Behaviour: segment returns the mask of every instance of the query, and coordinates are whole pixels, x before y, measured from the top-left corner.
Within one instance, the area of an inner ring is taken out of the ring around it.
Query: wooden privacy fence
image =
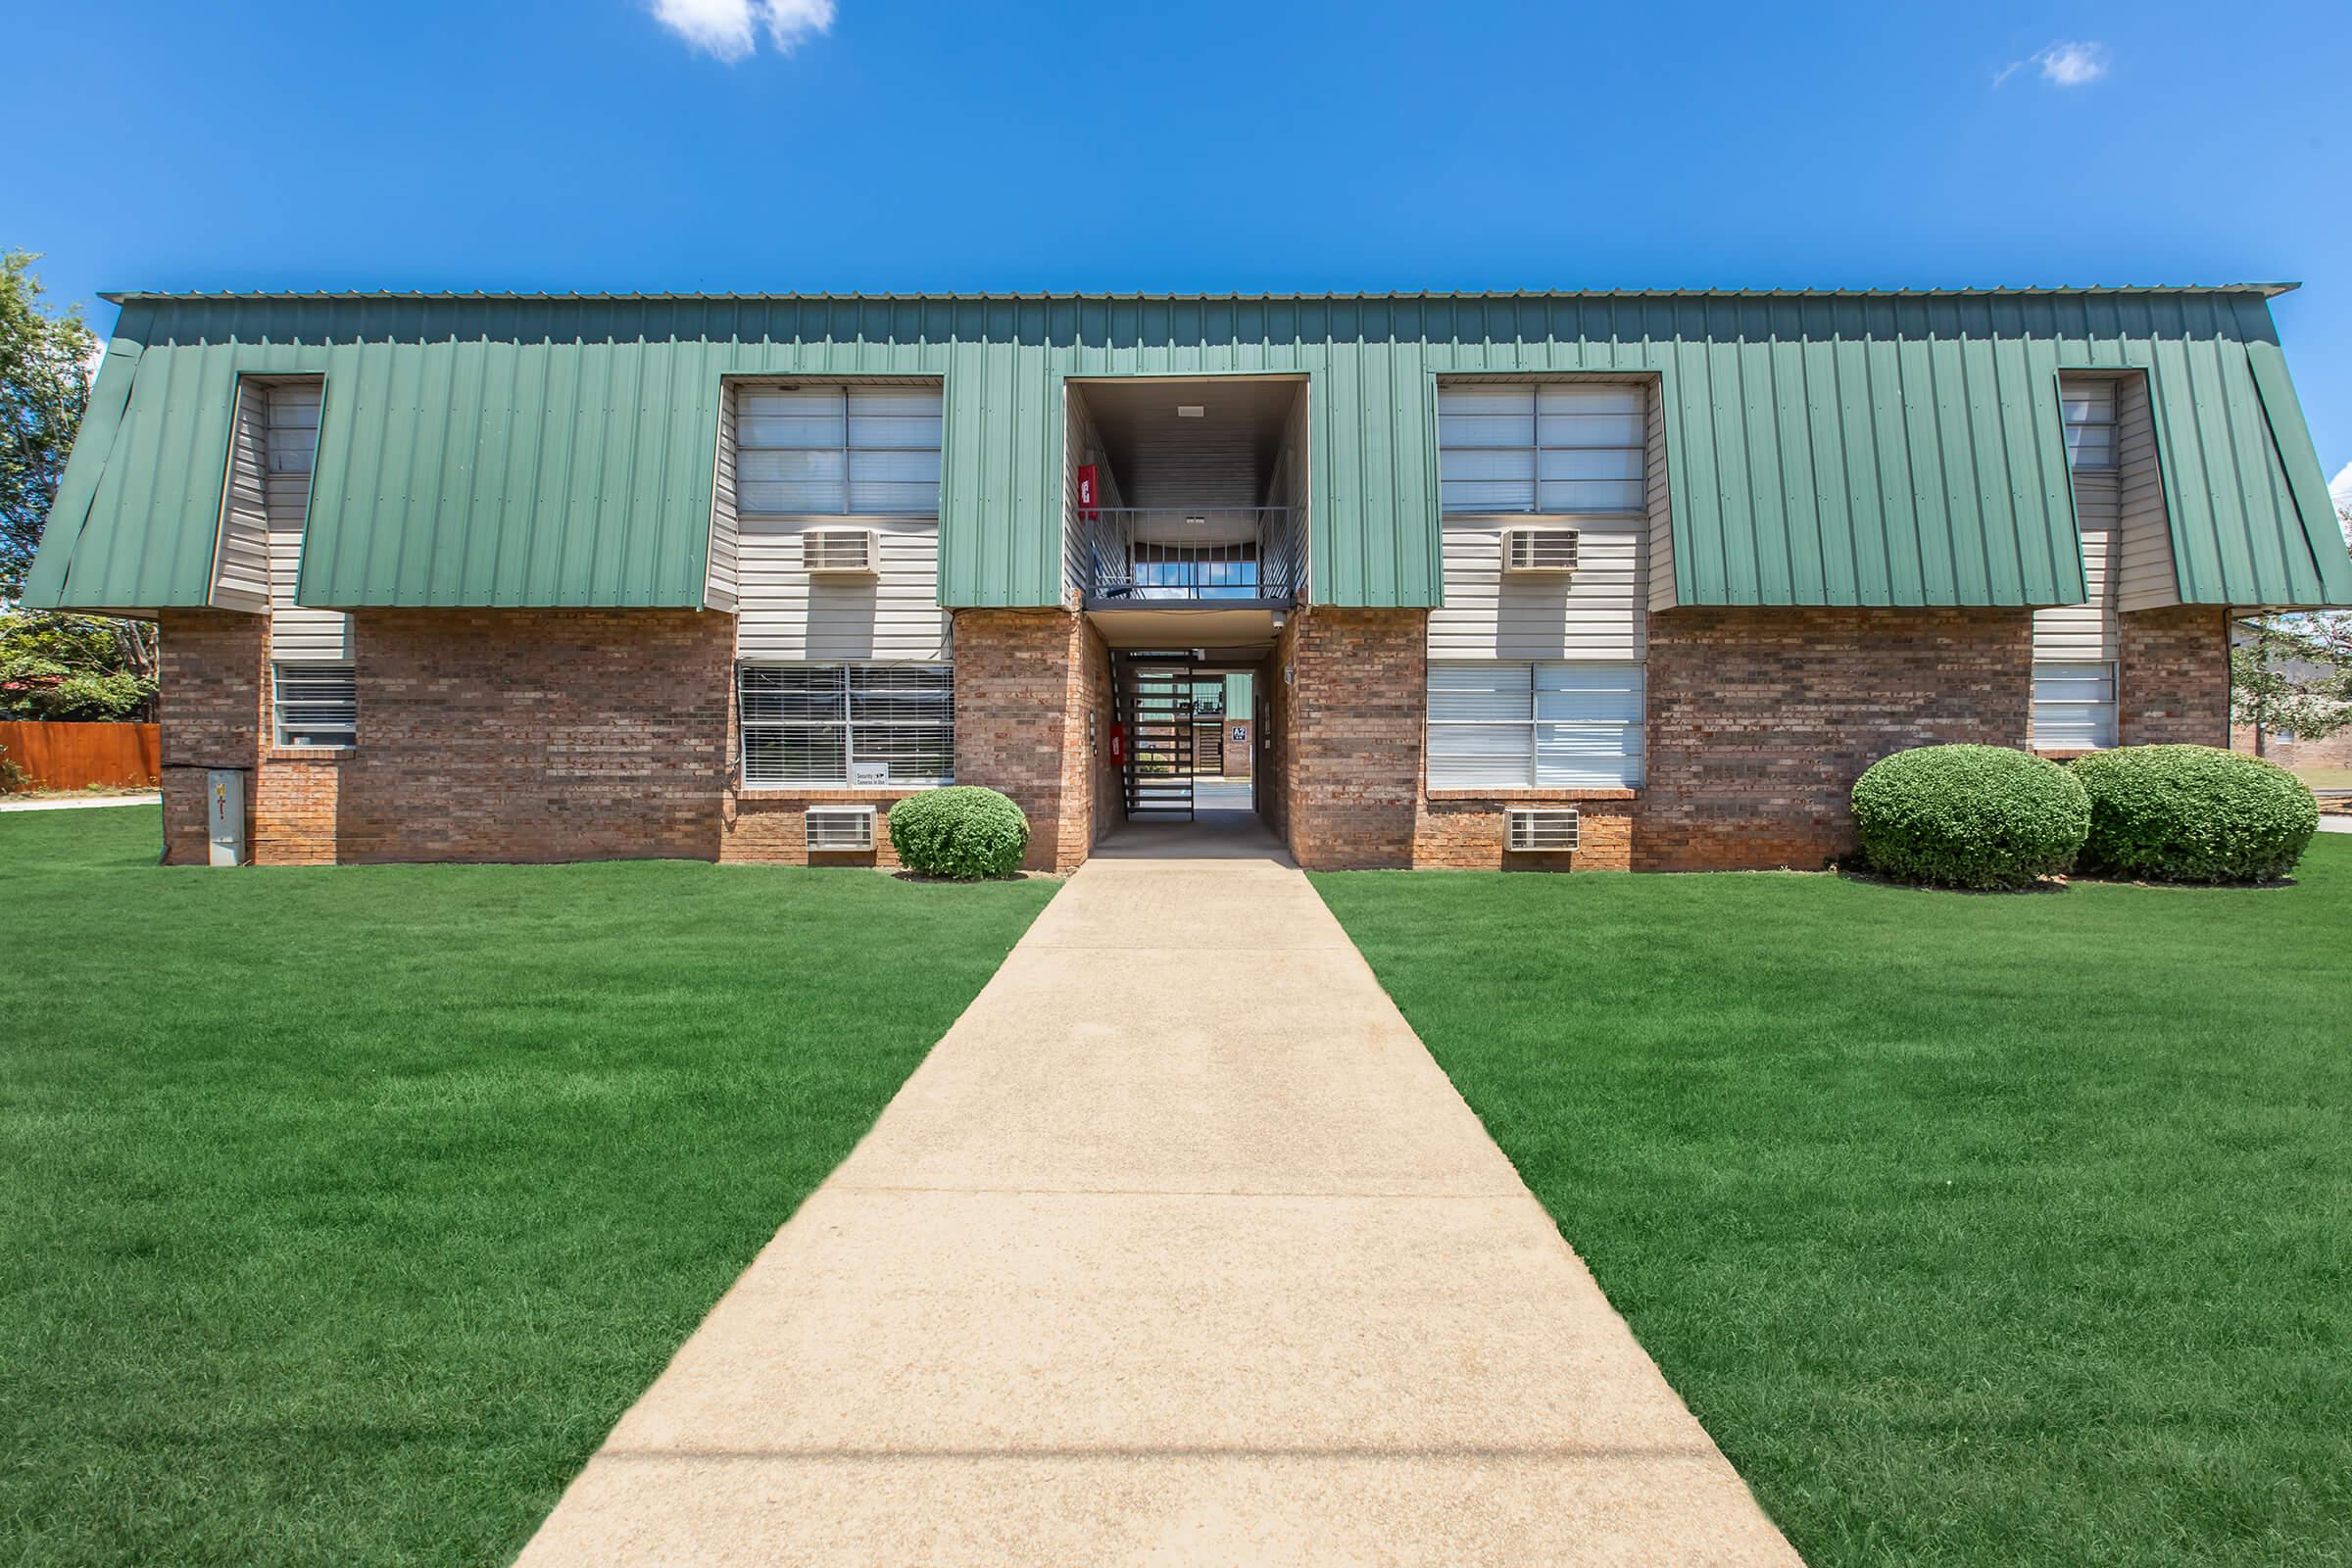
[[[156,723],[0,721],[0,756],[24,774],[23,788],[70,791],[95,785],[155,788],[160,775],[160,729]]]

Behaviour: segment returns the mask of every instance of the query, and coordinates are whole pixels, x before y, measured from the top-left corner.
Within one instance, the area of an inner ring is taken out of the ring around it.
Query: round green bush
[[[1980,745],[1944,745],[1908,750],[1884,758],[1864,772],[1851,791],[1858,837],[1872,869],[1900,880],[1966,889],[2017,889],[2071,868],[2089,829],[2089,805],[2082,787],[2059,765],[2019,751]]]
[[[999,791],[975,786],[954,786],[924,792],[899,801],[889,812],[889,835],[903,865],[923,874],[961,881],[1007,876],[1017,871],[1031,832],[1026,818],[1017,805]]]
[[[2311,790],[2289,772],[2268,761],[2205,746],[2159,745],[2118,749],[2087,755],[2067,765],[2090,798],[2090,827],[2082,858],[2085,868],[2145,880],[2189,883],[2260,882],[2280,878],[2298,861],[2318,827],[2318,807]]]

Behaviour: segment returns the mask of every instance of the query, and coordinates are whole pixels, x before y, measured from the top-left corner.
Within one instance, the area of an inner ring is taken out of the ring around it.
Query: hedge
[[[2071,869],[2088,829],[2089,806],[2082,787],[2059,765],[2015,750],[1975,744],[1911,749],[1883,759],[1864,772],[1852,790],[1852,806],[1860,844],[1872,869],[1898,880],[1967,889],[2016,889]]]
[[[910,796],[894,805],[889,814],[889,834],[903,866],[923,874],[956,880],[972,880],[1012,875],[1018,869],[1029,839],[1030,827],[1020,808],[1001,792],[976,786],[951,786]]]
[[[2088,755],[2068,764],[2088,795],[2092,816],[2082,858],[2085,868],[2141,880],[2204,884],[2271,881],[2285,875],[2300,858],[2318,826],[2318,806],[2310,789],[2286,770],[2261,760],[2200,745],[2159,745],[2119,749]]]

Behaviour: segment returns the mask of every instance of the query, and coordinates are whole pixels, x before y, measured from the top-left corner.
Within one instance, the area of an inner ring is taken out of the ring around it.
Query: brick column
[[[2032,618],[2028,610],[1863,610],[1686,607],[1648,618],[1646,780],[1634,827],[1634,865],[1642,869],[1816,868],[1851,849],[1850,786],[1870,763],[1893,752],[1927,744],[1965,743],[2022,747],[2029,736]]]
[[[1291,616],[1267,678],[1277,683],[1275,745],[1284,755],[1270,770],[1284,795],[1281,817],[1294,858],[1308,868],[1401,867],[1412,864],[1424,724],[1427,611],[1311,607]]]
[[[1000,790],[1021,807],[1032,828],[1025,867],[1038,870],[1071,871],[1086,858],[1094,836],[1096,778],[1086,743],[1086,714],[1102,693],[1088,681],[1087,660],[1101,652],[1079,613],[1069,610],[962,610],[955,611],[953,630],[957,782]]]
[[[256,773],[267,730],[268,616],[243,612],[194,609],[163,611],[159,617],[159,718],[166,858],[172,864],[206,864],[209,859],[208,770],[233,767],[247,773],[247,843],[255,845]]]
[[[2185,743],[2227,748],[2230,743],[2229,631],[2228,612],[2218,607],[2182,606],[2122,614],[2118,679],[2119,738],[2124,746]]]

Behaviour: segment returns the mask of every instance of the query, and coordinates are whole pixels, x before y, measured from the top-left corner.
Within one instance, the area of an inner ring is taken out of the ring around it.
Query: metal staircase
[[[1195,675],[1189,664],[1121,660],[1120,708],[1128,738],[1124,782],[1126,814],[1130,817],[1168,817],[1194,820],[1195,722],[1192,712]]]

